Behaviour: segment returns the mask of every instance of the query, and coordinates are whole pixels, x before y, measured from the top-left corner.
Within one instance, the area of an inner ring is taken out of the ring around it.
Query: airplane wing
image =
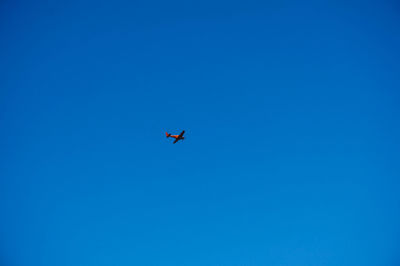
[[[179,142],[179,138],[176,138],[173,143],[174,145],[178,140]]]
[[[184,130],[183,130],[178,137],[179,138],[181,138],[185,132]]]

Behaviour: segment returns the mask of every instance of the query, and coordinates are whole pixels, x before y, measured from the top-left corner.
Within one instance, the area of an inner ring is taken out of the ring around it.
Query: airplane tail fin
[[[166,132],[166,136],[167,138],[171,136],[172,135]]]

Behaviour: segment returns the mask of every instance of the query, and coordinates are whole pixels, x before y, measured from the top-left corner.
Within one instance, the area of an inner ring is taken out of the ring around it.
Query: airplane
[[[185,133],[184,129],[179,135],[172,135],[167,132],[166,131],[166,135],[167,139],[169,137],[175,138],[175,141],[172,143],[174,144],[180,140],[183,140],[184,139],[183,134]]]

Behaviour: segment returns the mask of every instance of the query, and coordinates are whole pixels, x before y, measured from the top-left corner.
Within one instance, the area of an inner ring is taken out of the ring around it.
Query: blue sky
[[[277,266],[398,265],[400,244],[399,117],[400,58],[399,7],[394,1],[289,1],[249,2],[227,1],[210,2],[112,1],[3,1],[0,5],[0,114],[2,129],[0,133],[0,264],[13,266],[132,265],[264,265]],[[186,129],[186,140],[175,145],[165,138],[165,132],[178,133]]]

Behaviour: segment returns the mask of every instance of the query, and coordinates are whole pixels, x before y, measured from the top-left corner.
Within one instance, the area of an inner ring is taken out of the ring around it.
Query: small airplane
[[[166,131],[166,135],[167,139],[169,137],[175,138],[174,142],[172,143],[174,144],[180,140],[183,140],[184,139],[183,134],[185,133],[184,129],[179,135],[172,135],[167,132]]]

